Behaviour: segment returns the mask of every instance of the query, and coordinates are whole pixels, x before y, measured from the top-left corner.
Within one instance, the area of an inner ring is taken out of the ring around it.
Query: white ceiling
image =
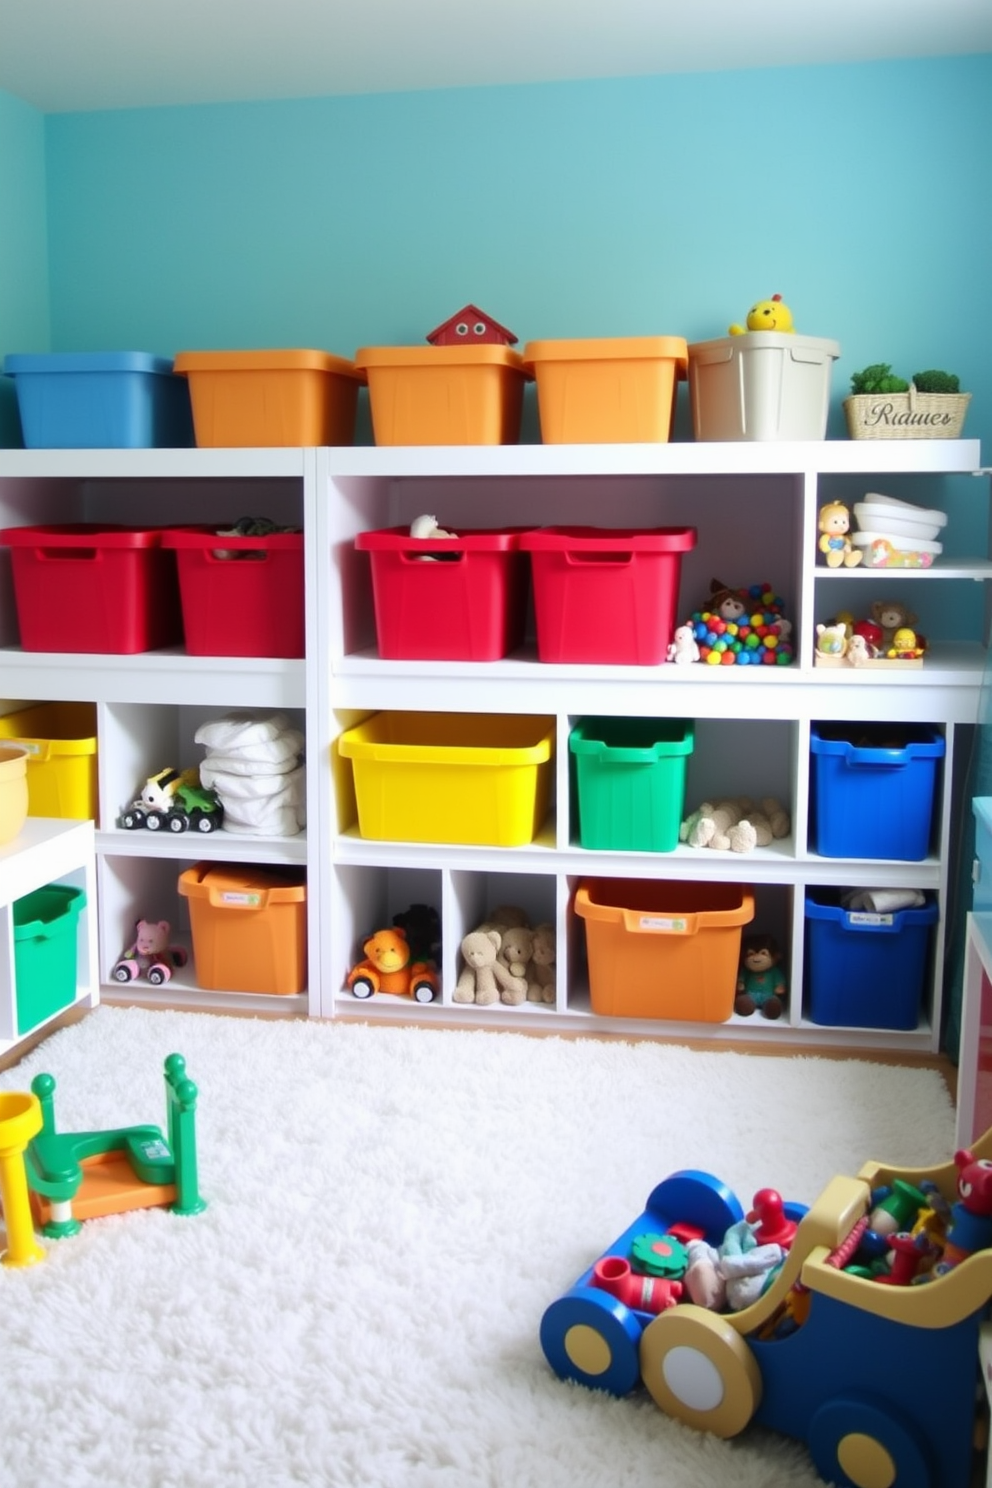
[[[121,108],[410,90],[961,54],[992,51],[991,0],[596,0],[0,0],[0,88],[47,112]],[[911,136],[913,121],[900,121]]]

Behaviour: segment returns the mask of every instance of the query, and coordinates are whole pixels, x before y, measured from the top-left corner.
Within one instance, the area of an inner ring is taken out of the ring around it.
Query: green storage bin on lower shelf
[[[51,884],[13,902],[15,993],[18,1035],[23,1035],[75,1001],[77,989],[77,930],[79,914],[86,905],[85,891],[67,885]]]
[[[694,748],[694,723],[683,719],[589,717],[578,720],[569,736],[569,749],[574,761],[580,844],[584,848],[619,851],[672,851],[677,847],[684,805],[687,758]]]

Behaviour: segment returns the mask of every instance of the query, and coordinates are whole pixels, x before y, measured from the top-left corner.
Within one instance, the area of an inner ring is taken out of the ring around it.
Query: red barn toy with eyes
[[[513,332],[496,322],[493,318],[473,304],[467,304],[427,335],[426,340],[434,346],[446,346],[476,344],[490,344],[510,346],[517,343],[518,338]]]

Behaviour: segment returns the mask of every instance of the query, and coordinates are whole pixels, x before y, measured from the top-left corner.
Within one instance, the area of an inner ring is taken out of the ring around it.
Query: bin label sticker
[[[687,920],[683,917],[667,917],[644,915],[639,919],[639,928],[644,931],[648,931],[685,934],[687,930]]]
[[[849,922],[852,924],[892,926],[895,922],[893,913],[881,913],[862,911],[851,911],[848,916]]]
[[[251,907],[257,907],[261,902],[261,896],[256,893],[249,892],[223,891],[220,897],[223,904],[241,905]]]

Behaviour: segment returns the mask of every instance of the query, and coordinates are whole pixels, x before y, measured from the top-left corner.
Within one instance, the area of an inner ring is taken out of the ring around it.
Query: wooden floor
[[[716,1050],[786,1058],[800,1056],[847,1060],[856,1059],[870,1063],[937,1070],[945,1080],[952,1099],[956,1099],[957,1081],[956,1067],[948,1056],[880,1051],[869,1051],[862,1054],[848,1049],[826,1049],[819,1045],[778,1047],[760,1045],[747,1041],[738,1042],[721,1040],[718,1046],[708,1039],[681,1039],[675,1040],[680,1046],[712,1052]],[[45,1027],[39,1034],[28,1037],[17,1049],[0,1056],[0,1071],[12,1068],[32,1049],[43,1043],[54,1031],[80,1021],[89,1015],[89,1009],[71,1010]],[[228,1017],[239,1016],[239,1012],[219,1012],[209,1009],[195,1015]],[[584,1039],[597,1036],[613,1038],[617,1035],[596,1035],[583,1032],[563,1035],[556,1029],[555,1036],[568,1036]],[[411,1026],[423,1027],[422,1023],[411,1021]],[[278,1019],[281,1015],[276,1013],[270,1016]],[[255,1012],[244,1016],[258,1016]]]

